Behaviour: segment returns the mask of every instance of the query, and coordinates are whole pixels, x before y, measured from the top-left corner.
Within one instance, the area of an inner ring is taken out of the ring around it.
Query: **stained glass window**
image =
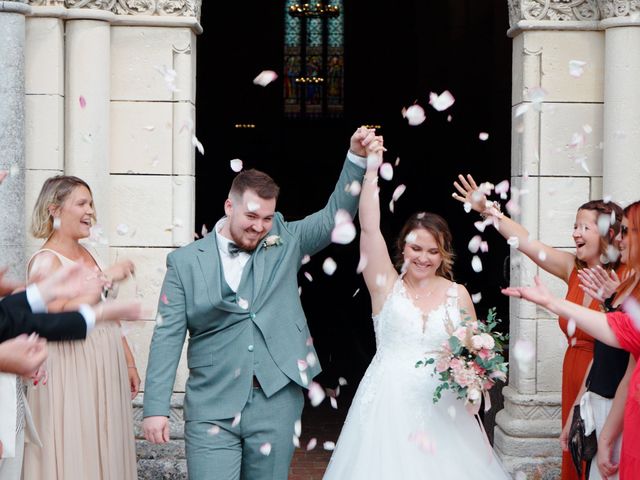
[[[300,118],[327,117],[339,116],[343,113],[344,65],[344,17],[342,0],[331,0],[324,3],[310,4],[301,4],[295,0],[286,0],[285,5],[284,91],[284,109],[287,116]],[[291,15],[291,8],[310,8],[309,15]],[[333,7],[333,15],[318,14],[318,8],[326,12]]]

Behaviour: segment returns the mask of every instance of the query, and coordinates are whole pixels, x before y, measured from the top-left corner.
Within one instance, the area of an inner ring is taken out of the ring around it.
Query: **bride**
[[[359,386],[323,480],[388,480],[485,478],[494,480],[510,478],[495,455],[475,418],[466,411],[464,402],[446,389],[438,403],[433,403],[433,391],[439,383],[433,372],[433,366],[415,368],[416,361],[436,356],[448,336],[445,329],[445,320],[459,324],[462,315],[476,319],[473,304],[466,288],[451,281],[453,257],[451,234],[444,219],[433,213],[415,213],[403,227],[397,242],[399,257],[394,267],[379,227],[380,213],[377,186],[377,168],[382,161],[383,141],[379,135],[366,146],[369,157],[360,197],[359,214],[361,229],[361,256],[367,259],[363,274],[371,299],[377,351]]]

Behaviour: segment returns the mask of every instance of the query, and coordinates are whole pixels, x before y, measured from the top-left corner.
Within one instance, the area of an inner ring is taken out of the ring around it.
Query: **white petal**
[[[530,340],[517,340],[513,348],[513,354],[521,370],[526,370],[532,365],[535,355],[535,347]]]
[[[203,238],[209,234],[208,230],[205,224],[203,224],[201,230],[201,235]]]
[[[392,195],[392,198],[394,202],[398,200],[406,190],[406,186],[403,184],[399,184],[394,191]]]
[[[312,367],[314,367],[317,363],[317,359],[316,355],[312,352],[309,352],[306,357],[307,364]]]
[[[268,441],[260,446],[259,450],[262,455],[267,456],[271,453],[271,445]]]
[[[483,268],[482,263],[479,257],[477,256],[473,256],[471,264],[473,270],[477,273],[481,272]]]
[[[220,428],[218,425],[213,425],[209,430],[208,428],[207,433],[212,436],[216,435],[220,432]]]
[[[324,389],[319,384],[315,382],[311,382],[309,387],[308,396],[313,407],[317,407],[325,399],[326,395]]]
[[[521,104],[517,107],[516,107],[514,115],[516,118],[520,116],[521,116],[528,111],[529,107],[529,105],[527,104]]]
[[[353,293],[352,298],[356,298],[354,297],[359,293],[360,289],[361,288],[357,288],[355,292]]]
[[[231,425],[233,427],[237,426],[240,423],[241,419],[241,414],[240,412],[235,415]]]
[[[295,447],[300,448],[300,441],[299,437],[294,435],[293,438],[293,443]]]
[[[338,382],[339,385],[342,386],[346,386],[348,384],[347,380],[343,377],[339,377]]]
[[[416,126],[422,124],[426,119],[425,110],[419,105],[415,104],[403,110],[403,116],[407,119],[409,126]]]
[[[480,132],[478,138],[480,139],[478,140],[484,141],[488,140],[489,136],[490,135],[486,132]]]
[[[438,95],[432,92],[430,94],[430,99],[429,103],[435,110],[439,111],[443,111],[449,108],[454,104],[455,100],[452,94],[446,89],[442,94]]]
[[[386,274],[377,274],[376,277],[376,284],[378,287],[382,287],[386,285],[387,278]]]
[[[457,413],[456,407],[452,405],[448,407],[447,411],[449,415],[452,420],[455,420]]]
[[[311,274],[307,272],[304,272],[304,276],[306,277],[309,282],[313,282],[313,278]]]
[[[393,177],[393,169],[392,164],[384,162],[380,167],[380,176],[385,180],[390,181]]]
[[[626,300],[623,302],[623,306],[624,310],[632,319],[635,326],[636,330],[640,330],[640,303],[636,299],[629,295]]]
[[[578,60],[570,60],[569,63],[569,73],[572,77],[579,78],[584,72],[584,68],[586,64],[586,62]]]
[[[197,148],[201,155],[204,155],[204,148],[202,144],[197,138],[194,134],[192,137],[192,142],[193,146]]]
[[[354,196],[358,196],[360,194],[361,190],[361,183],[355,180],[351,182],[347,188],[347,190],[350,194]]]
[[[260,86],[265,87],[270,83],[277,79],[278,77],[277,73],[271,70],[264,70],[254,78],[253,83]]]
[[[576,327],[576,323],[574,319],[570,318],[568,321],[567,326],[567,333],[568,337],[573,337],[575,333]]]
[[[586,124],[582,126],[583,130],[586,134],[591,134],[593,130],[592,126],[588,124]]]
[[[308,367],[306,360],[299,359],[297,362],[298,370],[301,372],[305,371]]]
[[[311,258],[308,254],[305,254],[301,260],[301,265],[305,265],[305,264],[309,263],[309,262]]]
[[[322,266],[324,273],[330,276],[334,273],[337,268],[337,264],[336,263],[331,257],[327,257],[323,263],[323,266]]]
[[[260,204],[255,202],[250,201],[248,202],[247,203],[247,210],[250,212],[254,212],[260,209],[261,205]]]
[[[248,301],[245,299],[239,296],[237,302],[239,307],[246,310],[247,308],[248,310],[249,305]]]
[[[302,436],[301,435],[302,429],[302,425],[301,420],[296,420],[294,423],[294,434],[298,437]]]
[[[464,202],[463,207],[465,212],[468,213],[472,210],[472,204],[469,202]]]
[[[129,228],[128,225],[124,224],[118,224],[116,231],[118,235],[125,235],[129,232]]]
[[[366,254],[362,253],[361,254],[360,259],[356,270],[357,274],[362,273],[362,271],[366,268],[368,261]]]
[[[480,302],[482,298],[482,295],[480,291],[479,293],[473,294],[471,297],[474,304],[476,304]]]
[[[335,397],[330,397],[330,403],[333,409],[338,409],[337,400]]]
[[[310,439],[307,445],[306,450],[309,451],[313,450],[317,445],[317,440],[315,437]]]
[[[235,172],[240,172],[243,168],[243,161],[239,159],[234,159],[230,160],[230,168]]]
[[[543,102],[547,93],[543,88],[539,87],[528,88],[528,97],[531,102],[538,105],[538,109],[540,104]]]
[[[488,244],[486,241],[482,241],[480,244],[480,251],[484,253],[488,252],[489,250]]]
[[[546,252],[542,250],[538,252],[538,256],[539,260],[544,262],[546,260],[547,256]]]
[[[348,244],[353,241],[356,236],[356,229],[353,223],[343,223],[339,225],[336,225],[332,232],[331,239],[333,243],[344,244]]]
[[[606,236],[611,226],[611,216],[609,215],[601,214],[598,216],[597,223],[599,232],[601,236]]]
[[[410,244],[415,243],[415,242],[417,239],[417,233],[414,231],[412,231],[408,233],[405,238],[405,243],[409,243]]]
[[[325,441],[323,444],[323,446],[324,450],[331,451],[333,451],[335,448],[335,443],[331,441]]]
[[[469,241],[468,248],[471,253],[477,253],[480,247],[480,245],[482,241],[482,237],[480,235],[476,235]]]
[[[505,194],[509,192],[509,188],[510,184],[509,185],[509,180],[503,180],[496,185],[494,189],[497,195],[498,194]]]
[[[512,248],[516,248],[516,250],[519,246],[519,238],[515,236],[510,236],[507,241],[507,242]]]

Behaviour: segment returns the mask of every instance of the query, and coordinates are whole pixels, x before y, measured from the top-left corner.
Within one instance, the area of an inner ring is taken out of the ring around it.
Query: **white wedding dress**
[[[415,368],[416,361],[436,356],[443,342],[449,338],[444,326],[447,317],[456,325],[460,323],[460,313],[458,307],[458,287],[455,283],[449,288],[445,302],[425,316],[407,295],[401,278],[399,278],[379,314],[373,317],[377,350],[357,390],[332,457],[323,480],[414,480],[506,479],[510,478],[492,450],[475,417],[468,413],[462,400],[446,389],[437,405],[433,403],[433,392],[439,382],[433,373],[434,365]]]

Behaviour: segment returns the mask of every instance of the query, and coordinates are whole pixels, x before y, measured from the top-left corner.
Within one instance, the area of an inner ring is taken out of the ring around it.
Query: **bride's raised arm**
[[[373,314],[378,314],[389,292],[398,276],[388,252],[387,246],[380,229],[380,213],[378,181],[377,171],[382,162],[382,156],[384,149],[382,136],[369,137],[365,147],[368,155],[367,164],[367,170],[364,177],[359,202],[359,217],[361,229],[360,244],[360,256],[365,265],[362,273],[371,297]]]

